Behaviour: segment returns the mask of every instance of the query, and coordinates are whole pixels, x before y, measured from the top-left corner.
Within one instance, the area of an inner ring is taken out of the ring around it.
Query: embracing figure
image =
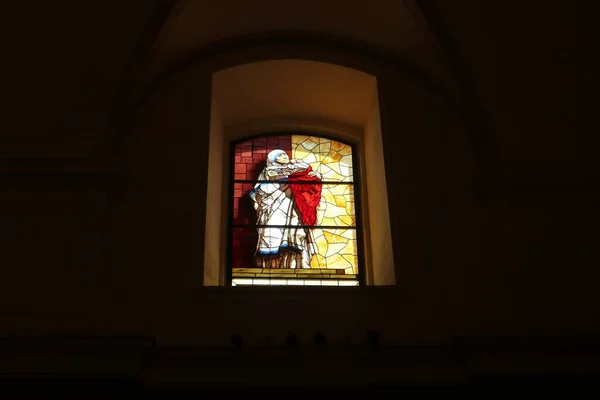
[[[259,182],[250,193],[257,215],[258,242],[255,257],[256,266],[262,268],[310,268],[311,259],[316,252],[311,227],[316,224],[317,210],[321,197],[321,176],[306,162],[289,158],[288,154],[283,150],[278,149],[270,152],[267,156],[266,165],[258,178]]]

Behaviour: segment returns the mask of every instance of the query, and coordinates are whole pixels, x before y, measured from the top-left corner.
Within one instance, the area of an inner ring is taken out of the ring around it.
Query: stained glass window
[[[233,144],[232,228],[230,232],[230,262],[232,286],[257,285],[359,286],[359,253],[358,220],[356,211],[353,146],[342,142],[323,137],[294,134],[280,134],[257,137]]]

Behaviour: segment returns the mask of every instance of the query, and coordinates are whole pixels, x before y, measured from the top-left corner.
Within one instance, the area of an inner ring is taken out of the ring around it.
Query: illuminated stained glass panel
[[[316,212],[317,216],[318,226],[355,226],[356,220],[354,198],[354,185],[326,184],[321,184],[321,197]],[[254,225],[256,217],[252,198],[248,195],[254,188],[254,183],[234,183],[233,212],[233,220],[235,225],[250,224]],[[302,188],[303,184],[290,183],[290,185],[298,188]],[[281,203],[273,205],[273,212],[276,207],[281,207]]]
[[[315,228],[307,231],[303,228],[284,228],[268,227],[261,230],[260,235],[255,228],[233,228],[233,239],[234,271],[256,274],[290,274],[285,278],[311,278],[315,274],[327,275],[327,278],[344,278],[336,275],[352,275],[354,279],[358,273],[357,244],[355,229],[325,229]],[[267,242],[267,248],[270,241],[278,244],[282,237],[284,242],[275,257],[266,264],[263,259],[255,256],[258,241]],[[309,236],[309,240],[313,242],[314,249],[310,255],[309,268],[302,268],[303,249],[291,248],[292,241],[303,235]],[[238,277],[251,276],[244,274],[237,274]]]
[[[252,285],[358,286],[359,265],[357,235],[358,223],[356,213],[352,146],[335,140],[314,136],[289,134],[264,136],[237,143],[234,148],[232,216],[233,227],[231,236],[232,286]]]
[[[293,157],[304,161],[312,166],[312,168],[319,172],[325,181],[334,181],[353,182],[353,177],[352,146],[336,141],[320,137],[300,135],[292,135],[291,142]]]

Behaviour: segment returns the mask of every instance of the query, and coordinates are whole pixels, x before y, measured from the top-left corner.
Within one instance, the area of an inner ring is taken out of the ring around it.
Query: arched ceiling
[[[198,0],[186,0],[174,8],[168,22],[158,36],[149,64],[145,68],[146,80],[152,79],[164,69],[195,49],[226,39],[244,35],[268,32],[304,32],[322,34],[363,43],[382,52],[394,55],[419,68],[424,69],[448,87],[453,85],[449,66],[445,61],[437,44],[412,0],[380,0],[368,2],[356,2],[344,0],[306,0],[298,2],[275,0],[256,0],[252,1],[224,0],[213,2]]]

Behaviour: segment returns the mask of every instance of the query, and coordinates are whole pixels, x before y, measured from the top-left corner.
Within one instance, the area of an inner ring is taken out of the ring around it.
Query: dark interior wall
[[[489,204],[487,216],[485,220],[484,261],[481,265],[495,265],[493,274],[488,275],[489,284],[482,288],[486,290],[477,299],[493,296],[496,306],[493,313],[482,309],[480,314],[490,325],[488,329],[499,334],[507,332],[513,327],[519,328],[517,332],[535,334],[576,334],[598,332],[598,317],[600,310],[600,298],[593,282],[597,282],[599,261],[594,228],[599,223],[598,192],[588,187],[594,181],[577,178],[538,178],[525,179],[514,178],[513,183],[503,190],[499,190]]]
[[[126,178],[126,187],[115,200],[111,217],[113,262],[111,267],[114,274],[112,283],[114,312],[115,324],[139,332],[155,332],[154,327],[169,323],[160,319],[176,313],[187,301],[193,289],[201,286],[202,276],[206,190],[208,153],[208,133],[210,117],[210,74],[181,74],[179,84],[169,82],[144,101],[137,110],[122,153]]]
[[[157,335],[160,344],[226,344],[233,331],[243,331],[252,341],[266,335],[281,339],[290,328],[308,339],[316,329],[324,329],[333,340],[358,340],[367,328],[380,328],[389,343],[439,342],[465,334],[583,333],[597,332],[598,298],[594,287],[597,259],[594,236],[586,234],[600,222],[593,179],[528,177],[513,174],[493,175],[479,167],[478,155],[460,116],[438,93],[399,69],[377,70],[382,125],[398,287],[393,289],[366,288],[358,291],[319,288],[303,292],[286,289],[253,289],[202,288],[206,176],[210,109],[210,65],[200,63],[168,77],[137,109],[123,152],[125,184],[115,191],[103,181],[65,179],[32,181],[15,185],[3,179],[2,216],[2,241],[5,258],[11,266],[2,283],[4,333],[41,334],[66,332]],[[253,56],[250,50],[228,56],[230,62],[259,59],[269,52],[263,48]]]
[[[0,388],[11,390],[5,377],[43,376],[39,379],[14,381],[26,390],[50,389],[49,376],[133,377],[126,385],[104,380],[92,382],[98,390],[154,382],[202,382],[211,387],[217,381],[276,382],[305,379],[306,365],[311,367],[310,381],[379,382],[383,380],[430,383],[438,379],[501,384],[531,382],[544,371],[554,384],[559,376],[598,372],[598,339],[586,342],[586,336],[600,333],[600,312],[598,230],[600,224],[598,136],[591,129],[577,130],[577,92],[582,81],[578,70],[576,1],[464,0],[417,0],[459,79],[462,98],[467,100],[465,121],[428,86],[401,71],[377,70],[398,287],[360,290],[293,290],[202,288],[202,276],[211,72],[240,62],[297,55],[374,71],[373,64],[351,54],[307,47],[300,51],[284,44],[243,50],[173,73],[152,90],[135,111],[121,110],[133,125],[114,117],[115,107],[139,81],[166,14],[150,20],[151,35],[140,34],[148,24],[153,2],[139,0],[124,2],[49,2],[45,5],[24,3],[21,10],[7,8],[3,90],[6,101],[0,144]],[[289,329],[299,334],[301,343],[309,343],[316,329],[323,329],[331,343],[358,343],[369,328],[382,329],[382,343],[412,344],[446,342],[456,336],[468,336],[438,350],[407,348],[304,348],[299,359],[288,348],[164,349],[162,345],[228,344],[231,333],[241,331],[249,345],[269,336],[280,346]],[[122,129],[127,131],[121,160],[102,163],[97,157],[116,155],[114,144]],[[82,388],[69,380],[62,391]],[[119,335],[145,336],[140,339],[118,339]],[[160,8],[169,9],[171,1],[160,1]],[[558,336],[546,342],[538,336]]]
[[[7,31],[3,45],[7,52],[3,68],[2,84],[5,100],[2,116],[6,126],[0,137],[0,159],[71,159],[88,160],[108,151],[114,127],[111,114],[124,86],[123,76],[130,60],[137,57],[134,53],[142,31],[147,24],[154,7],[159,1],[133,1],[126,3],[103,1],[92,5],[69,1],[36,4],[35,8],[23,3],[15,3],[6,9],[6,15],[11,15],[5,26]]]
[[[335,338],[362,336],[366,327],[382,328],[385,342],[443,341],[462,334],[595,333],[599,331],[598,259],[596,227],[600,221],[597,171],[563,168],[561,162],[596,161],[595,146],[585,145],[576,134],[573,59],[577,45],[567,9],[562,23],[550,28],[552,18],[540,19],[536,35],[522,41],[526,22],[540,9],[520,2],[521,14],[513,15],[509,2],[494,10],[475,9],[473,2],[462,2],[463,8],[438,0],[438,11],[451,32],[468,79],[486,84],[472,88],[488,111],[485,132],[466,131],[464,121],[435,91],[400,70],[381,70],[378,79],[398,288],[352,292],[325,289],[299,293],[292,290],[231,290],[201,287],[203,258],[207,147],[210,112],[210,73],[215,69],[200,65],[170,76],[137,108],[123,154],[125,186],[114,192],[91,175],[81,181],[62,172],[14,182],[12,171],[2,164],[0,210],[3,278],[0,282],[2,334],[95,333],[157,335],[163,344],[226,344],[232,331],[240,330],[255,338],[268,334],[281,337],[291,328],[308,337],[319,327]],[[74,126],[59,140],[29,136],[3,136],[2,157],[81,158],[96,154],[94,140],[105,124],[87,119],[84,111],[69,119]],[[64,109],[50,101],[22,109],[42,108],[52,119],[27,119],[27,132],[57,132],[65,126]],[[494,135],[501,162],[482,171],[470,134]],[[268,47],[231,54],[223,66],[276,56],[290,57],[293,52]],[[306,51],[317,60],[335,62],[337,55]],[[346,54],[337,61],[359,67],[362,61]],[[93,126],[94,135],[79,134],[81,126]],[[562,14],[550,3],[544,15]],[[554,161],[556,170],[545,169],[541,161]],[[559,25],[565,35],[541,37],[545,31],[559,35]],[[517,18],[506,36],[505,25]],[[85,110],[104,107],[82,104]],[[89,80],[78,75],[77,83]]]
[[[597,137],[577,128],[577,117],[583,115],[577,104],[577,95],[583,82],[578,52],[581,34],[578,30],[578,1],[533,1],[523,2],[516,0],[483,2],[471,0],[449,2],[442,0],[424,0],[417,2],[442,45],[460,80],[463,91],[468,92],[488,124],[486,128],[493,134],[498,158],[505,162],[529,165],[544,162],[572,162],[597,165],[598,158],[594,151],[598,144]]]
[[[0,335],[36,334],[60,334],[93,330],[93,315],[96,310],[98,295],[104,291],[107,246],[105,242],[107,209],[105,184],[88,177],[84,182],[61,174],[48,173],[41,176],[11,178],[5,174],[0,181],[1,188],[0,205],[0,243],[3,270],[0,282],[0,314],[2,318]]]
[[[478,157],[466,131],[464,122],[454,109],[436,92],[408,76],[399,73],[379,78],[380,109],[387,176],[397,281],[404,297],[397,300],[416,317],[427,323],[419,329],[418,336],[429,330],[441,331],[450,336],[461,334],[466,327],[465,320],[471,308],[472,297],[471,284],[481,258],[481,227],[479,221],[485,209],[478,201],[472,186],[473,178],[479,171]]]
[[[473,329],[501,334],[513,331],[537,333],[597,332],[600,299],[592,287],[600,254],[593,243],[598,236],[595,231],[599,216],[597,137],[578,128],[577,96],[582,82],[578,60],[577,2],[509,1],[488,2],[466,1],[449,2],[439,1],[417,1],[455,70],[469,104],[467,108],[477,129],[491,139],[490,154],[483,176],[477,178],[476,191],[488,194],[482,197],[484,210],[480,220],[481,262],[470,274],[473,293],[470,307],[479,311],[469,319]]]
[[[138,320],[140,329],[149,329],[165,343],[205,344],[226,343],[233,331],[240,330],[254,337],[265,335],[283,336],[288,329],[305,332],[305,338],[316,329],[324,329],[338,341],[346,336],[361,337],[366,326],[383,329],[389,342],[411,342],[444,341],[464,331],[468,308],[467,275],[474,271],[480,257],[477,241],[481,209],[471,186],[478,167],[462,121],[440,94],[401,69],[383,68],[378,71],[383,141],[388,152],[385,157],[398,282],[398,288],[366,288],[361,290],[311,289],[306,293],[283,288],[258,289],[201,288],[203,241],[206,155],[198,151],[208,146],[210,88],[208,84],[213,65],[257,60],[269,54],[264,47],[253,53],[247,49],[204,63],[198,63],[164,81],[139,110],[126,147],[128,186],[113,215],[115,284]],[[347,55],[341,55],[341,63],[347,63]],[[313,58],[323,61],[317,50]],[[288,48],[285,57],[293,58]],[[129,318],[130,329],[136,325]],[[335,57],[330,51],[327,61]],[[359,56],[353,62],[360,65]]]
[[[91,179],[46,179],[15,184],[4,178],[2,202],[2,246],[7,269],[2,284],[3,334],[93,333],[157,335],[161,344],[226,344],[233,331],[244,331],[252,341],[267,334],[281,339],[290,328],[308,339],[316,329],[324,329],[333,340],[360,339],[368,326],[382,329],[385,342],[436,342],[467,334],[589,333],[598,331],[597,254],[593,229],[599,223],[598,194],[590,189],[595,181],[567,176],[563,179],[481,175],[461,119],[440,97],[401,72],[381,74],[379,82],[381,112],[397,274],[399,288],[391,289],[290,291],[286,290],[202,288],[203,237],[210,88],[210,72],[200,67],[174,75],[139,107],[124,149],[125,185],[119,190],[109,191],[110,185]]]

